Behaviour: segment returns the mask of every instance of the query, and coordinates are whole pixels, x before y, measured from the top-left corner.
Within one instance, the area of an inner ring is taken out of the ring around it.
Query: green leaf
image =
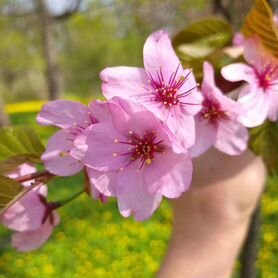
[[[230,44],[233,36],[232,30],[229,24],[224,20],[212,17],[212,18],[203,19],[188,26],[183,30],[176,35],[173,39],[173,45],[179,58],[180,58],[183,64],[187,67],[193,68],[198,80],[200,80],[202,76],[202,69],[204,61],[213,61],[214,66],[218,67],[223,66],[223,61],[227,60],[227,55],[222,53],[222,48]]]
[[[0,173],[8,173],[12,171],[17,167],[22,164],[29,162],[30,163],[38,164],[41,162],[39,157],[37,155],[31,154],[24,154],[26,155],[22,155],[12,156],[7,159],[3,161],[0,161]]]
[[[267,167],[270,174],[278,173],[278,123],[267,121],[262,125],[258,127],[251,129],[250,134],[251,135],[250,142],[250,147],[257,155],[261,155]]]
[[[6,207],[23,189],[23,186],[14,180],[4,176],[0,176],[0,209],[2,209]]]
[[[44,152],[44,147],[40,140],[32,128],[15,128],[9,127],[0,129],[0,157],[7,158],[15,155],[28,154],[40,155]]]
[[[39,163],[41,155],[44,151],[44,147],[40,140],[32,128],[13,128],[9,127],[0,129],[0,173],[4,173],[11,170],[15,167],[23,163],[28,162],[32,162]]]
[[[203,19],[194,23],[193,23],[188,26],[183,30],[176,35],[173,39],[173,44],[175,48],[181,45],[191,43],[198,43],[203,45],[207,45],[214,48],[218,47],[222,47],[230,43],[232,39],[233,33],[229,23],[221,19],[211,17],[209,18]]]
[[[273,13],[267,1],[265,0],[256,0],[254,5],[250,12],[247,16],[244,24],[242,30],[243,34],[247,37],[253,36],[254,35],[258,35],[261,39],[263,44],[272,54],[278,58],[278,29],[274,23],[273,17]]]

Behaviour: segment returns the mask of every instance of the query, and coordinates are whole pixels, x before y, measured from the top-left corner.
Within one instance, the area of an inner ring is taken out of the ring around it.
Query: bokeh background
[[[46,100],[58,98],[74,99],[86,102],[101,97],[99,73],[104,67],[119,65],[142,66],[142,47],[147,36],[152,32],[162,28],[174,34],[190,23],[203,17],[214,15],[226,18],[237,31],[254,1],[248,0],[223,1],[219,0],[125,0],[0,0],[0,124],[9,123],[23,126],[30,125],[35,128],[45,143],[54,130],[37,126],[35,120],[36,114]],[[172,211],[169,204],[166,200],[152,218],[144,223],[137,223],[130,219],[124,219],[119,215],[115,200],[103,205],[83,195],[60,210],[62,221],[49,241],[39,250],[25,254],[17,253],[10,247],[10,232],[0,226],[0,278],[21,277],[33,278],[42,277],[95,277],[153,277],[160,264],[166,249],[171,232]],[[260,250],[258,264],[258,278],[278,278],[278,174],[269,178],[262,202],[263,216],[263,226],[260,242]],[[49,184],[50,200],[61,200],[79,190],[83,185],[83,177],[57,179]],[[238,262],[235,271],[235,277],[240,266]],[[278,4],[275,0],[271,3],[278,8]]]

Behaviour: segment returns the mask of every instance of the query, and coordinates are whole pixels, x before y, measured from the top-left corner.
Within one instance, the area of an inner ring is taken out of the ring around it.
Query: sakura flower
[[[55,133],[48,142],[47,148],[42,157],[42,159],[47,170],[56,175],[61,176],[71,176],[81,171],[85,167],[81,160],[85,153],[87,146],[85,143],[87,134],[93,125],[99,122],[104,122],[109,120],[108,109],[108,104],[97,101],[91,102],[88,107],[80,103],[66,100],[58,100],[47,103],[37,117],[38,122],[43,125],[53,125],[62,129]],[[92,185],[91,187],[92,195],[97,199],[102,199],[98,192]]]
[[[188,153],[182,153],[178,154],[173,151],[173,145],[169,137],[169,133],[164,127],[163,123],[142,106],[120,98],[113,98],[110,105],[112,120],[111,122],[101,123],[93,126],[87,137],[88,149],[82,161],[88,166],[88,171],[90,178],[100,192],[107,196],[116,196],[118,201],[119,210],[123,216],[127,217],[133,214],[136,220],[141,221],[149,217],[156,209],[159,205],[163,196],[170,198],[178,198],[183,192],[187,190],[191,182],[192,172],[192,165],[190,157]]]
[[[191,70],[182,68],[181,64],[172,47],[170,39],[165,31],[159,31],[150,35],[144,46],[144,68],[126,67],[123,66],[104,69],[100,75],[103,82],[102,88],[104,96],[108,99],[117,96],[134,101],[144,106],[161,120],[166,123],[170,130],[175,134],[177,141],[182,150],[187,149],[195,143],[195,132],[193,116],[200,110],[201,96],[197,89],[197,85],[193,74]]]
[[[236,32],[233,37],[233,46],[244,46],[245,39],[243,34],[240,32]]]
[[[201,88],[201,91],[204,97],[201,111],[196,116],[196,142],[191,151],[192,156],[197,156],[204,152],[213,146],[224,153],[231,155],[237,155],[243,152],[247,147],[248,133],[246,128],[240,123],[238,119],[242,112],[239,104],[222,94],[219,88],[216,87],[214,79],[214,71],[212,66],[208,62],[204,62],[204,77]]]
[[[85,151],[84,145],[79,142],[84,141],[84,137],[91,126],[99,121],[106,120],[105,110],[102,109],[102,114],[99,113],[99,107],[106,104],[101,103],[98,101],[92,102],[88,107],[80,103],[66,100],[58,100],[50,102],[43,106],[42,110],[37,117],[37,121],[42,125],[51,125],[56,126],[62,129],[54,134],[52,138],[49,140],[46,152],[43,154],[42,159],[47,169],[52,173],[61,176],[68,176],[73,175],[82,170],[84,166],[79,159]],[[78,144],[75,144],[75,139]]]
[[[236,81],[245,80],[250,86],[245,86],[239,96],[238,102],[241,104],[245,111],[245,112],[240,118],[243,124],[248,127],[252,127],[260,125],[267,118],[272,121],[276,121],[278,117],[278,60],[268,52],[262,45],[258,37],[256,37],[246,40],[244,48],[244,57],[248,64],[240,63],[231,64],[223,68],[221,72],[224,78],[230,81]]]
[[[273,20],[276,27],[278,28],[278,15],[277,14],[273,16]]]
[[[47,189],[46,185],[40,184],[27,193],[8,209],[1,217],[1,222],[9,229],[16,231],[12,236],[12,246],[18,250],[24,252],[33,250],[39,248],[51,236],[53,229],[59,222],[59,216],[55,210],[54,212],[54,206],[46,202]],[[11,178],[16,178],[20,176],[32,173],[36,170],[32,165],[24,164],[8,175]],[[26,188],[31,185],[33,180],[23,183]]]

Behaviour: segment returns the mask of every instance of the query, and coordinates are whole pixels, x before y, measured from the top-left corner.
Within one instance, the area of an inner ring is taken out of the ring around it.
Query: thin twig
[[[36,179],[43,177],[46,177],[52,175],[50,172],[46,170],[41,170],[43,171],[40,171],[33,173],[25,175],[15,179],[18,183],[20,183],[31,180]]]

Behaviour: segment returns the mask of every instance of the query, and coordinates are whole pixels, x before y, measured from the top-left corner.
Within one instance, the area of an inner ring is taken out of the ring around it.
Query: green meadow
[[[36,251],[27,253],[17,253],[10,246],[10,231],[1,226],[0,231],[0,278],[22,277],[31,278],[46,277],[73,278],[88,277],[92,278],[119,277],[133,277],[144,278],[153,277],[158,269],[166,250],[171,231],[172,211],[169,203],[165,201],[151,219],[142,223],[136,222],[132,219],[125,219],[119,214],[115,200],[110,200],[106,205],[95,201],[84,194],[59,210],[61,217],[61,223],[56,228],[51,238],[43,247]],[[258,278],[278,278],[278,270],[278,174],[274,177],[269,178],[262,203],[263,211],[263,223],[258,264]],[[56,179],[49,183],[49,200],[54,201],[66,198],[78,191],[83,185],[83,177],[80,175],[75,177]],[[53,133],[54,129],[37,126],[35,122],[35,113],[19,113],[11,115],[13,124],[18,125],[32,125],[44,141]]]

